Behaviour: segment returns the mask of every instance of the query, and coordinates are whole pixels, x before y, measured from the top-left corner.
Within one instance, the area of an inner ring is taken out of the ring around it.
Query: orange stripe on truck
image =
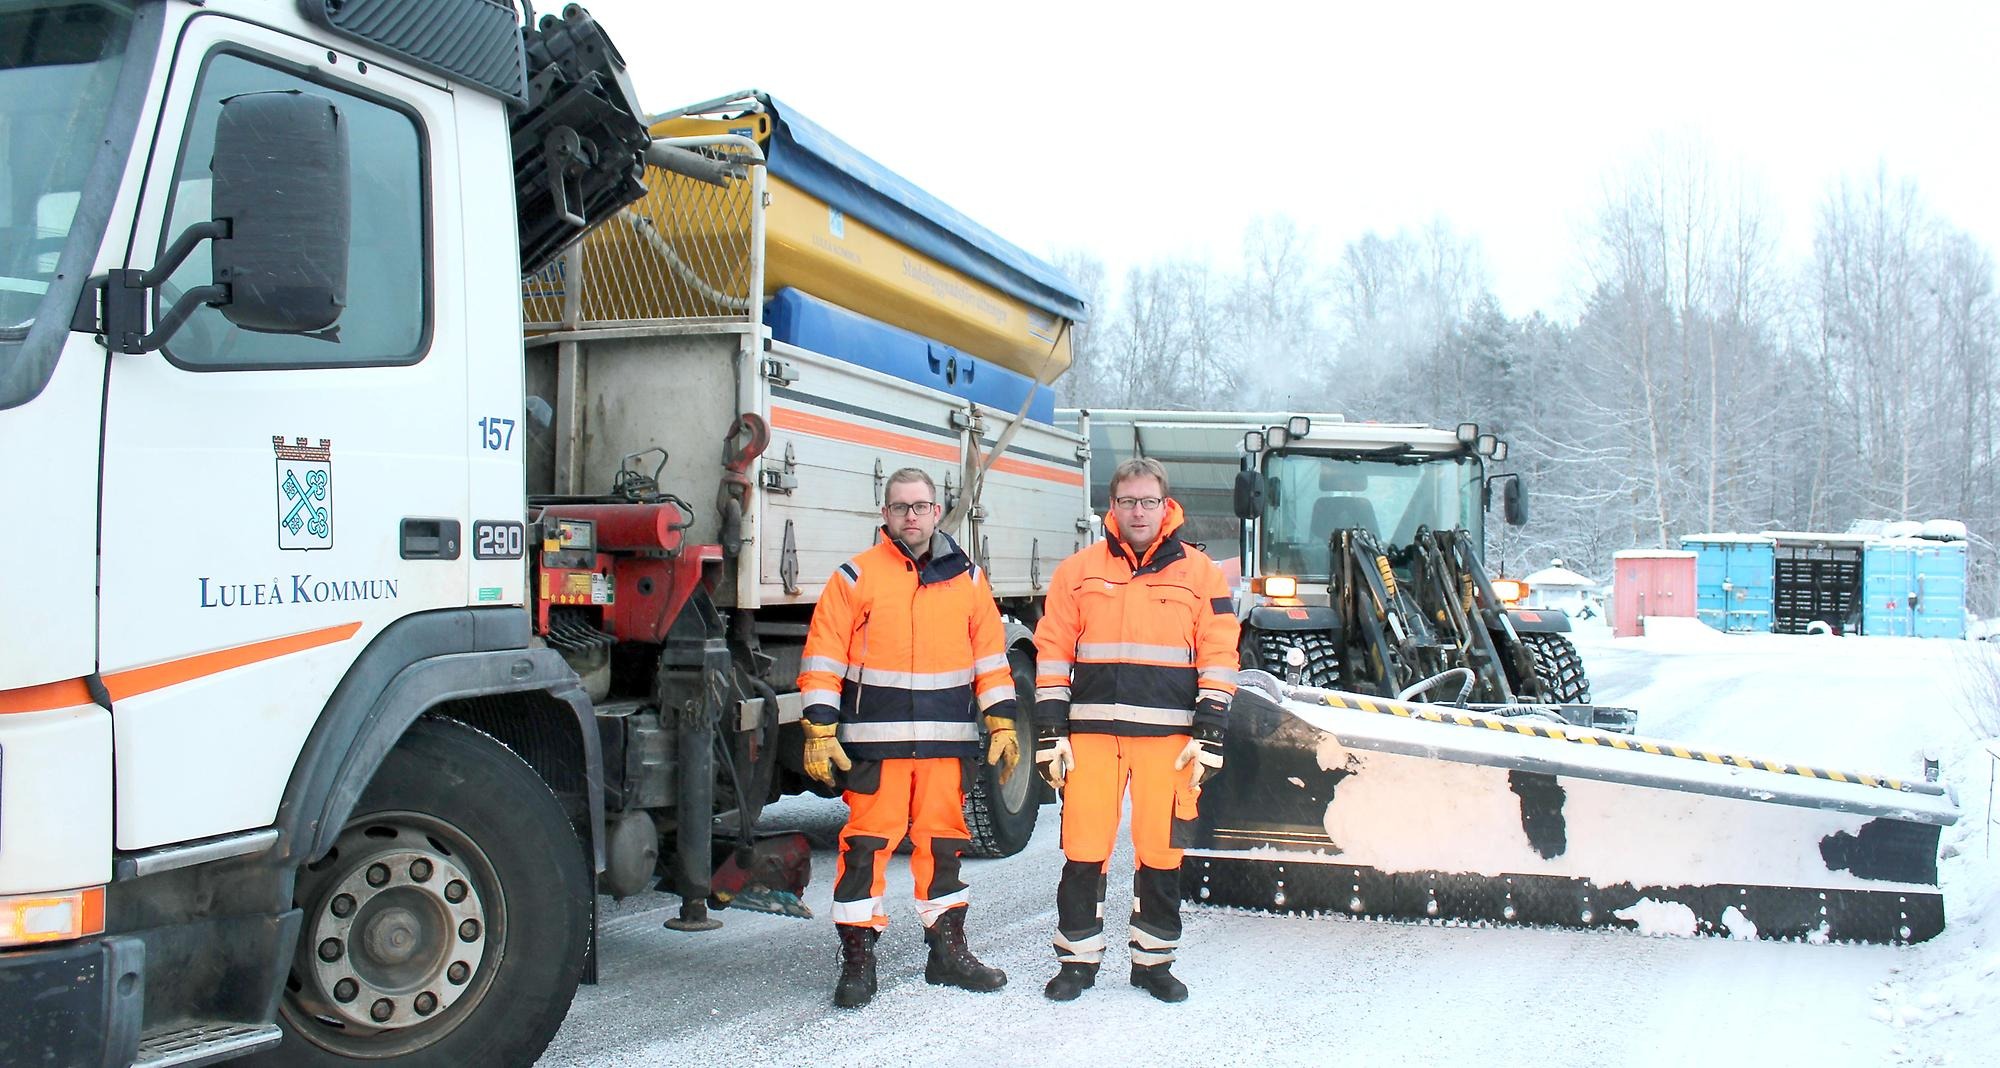
[[[103,679],[113,701],[140,695],[294,653],[345,641],[357,634],[362,624],[356,622],[260,641],[115,673]],[[38,712],[93,703],[83,679],[72,679],[0,692],[0,714]]]
[[[954,445],[861,425],[843,420],[774,405],[770,410],[772,427],[850,443],[872,446],[934,459],[955,462],[961,459],[960,449]],[[1005,457],[993,462],[994,471],[1042,479],[1077,486],[1085,484],[1082,473]]]

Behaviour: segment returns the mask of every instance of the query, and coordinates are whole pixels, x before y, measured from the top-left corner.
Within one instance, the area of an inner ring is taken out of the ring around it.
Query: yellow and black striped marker
[[[1317,691],[1318,702],[1333,707],[1543,738],[1592,746],[1599,746],[1761,771],[1886,789],[1901,792],[1942,793],[1933,785],[1868,774],[1838,771],[1728,754],[1712,753],[1663,742],[1592,732],[1571,733],[1559,727],[1513,719],[1469,713],[1458,710],[1329,691]]]

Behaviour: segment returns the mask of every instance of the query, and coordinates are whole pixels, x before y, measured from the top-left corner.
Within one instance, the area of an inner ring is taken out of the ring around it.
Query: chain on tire
[[[1338,689],[1340,681],[1340,664],[1337,647],[1324,635],[1307,632],[1282,632],[1260,631],[1257,635],[1259,664],[1264,670],[1281,679],[1290,680],[1292,670],[1287,661],[1287,653],[1294,648],[1302,650],[1307,658],[1300,671],[1299,683],[1306,686]]]

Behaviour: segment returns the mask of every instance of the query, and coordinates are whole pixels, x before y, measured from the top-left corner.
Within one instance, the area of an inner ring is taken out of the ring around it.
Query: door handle
[[[399,548],[402,559],[422,559],[457,560],[461,553],[461,524],[457,519],[439,518],[405,517],[400,522]]]

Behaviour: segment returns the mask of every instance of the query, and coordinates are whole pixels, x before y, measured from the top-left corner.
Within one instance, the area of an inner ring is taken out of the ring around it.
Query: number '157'
[[[517,420],[497,417],[486,417],[479,420],[478,425],[482,432],[482,448],[489,450],[503,451],[511,449],[511,440]]]

